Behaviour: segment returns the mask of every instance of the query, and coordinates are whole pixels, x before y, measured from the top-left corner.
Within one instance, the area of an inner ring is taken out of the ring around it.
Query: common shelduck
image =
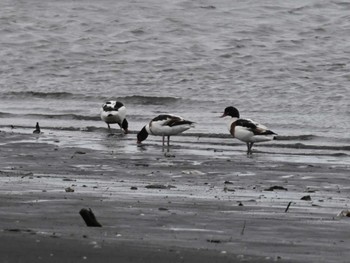
[[[103,104],[101,109],[100,116],[103,121],[107,123],[108,127],[109,130],[110,128],[110,124],[114,124],[116,123],[123,129],[124,133],[128,133],[128,123],[126,119],[126,108],[121,102],[117,101],[107,101],[107,102]]]
[[[167,144],[169,147],[170,141],[170,136],[179,134],[189,129],[194,126],[194,122],[187,120],[183,119],[182,117],[170,114],[163,114],[158,116],[153,119],[146,125],[145,125],[137,135],[137,142],[140,143],[147,138],[149,134],[153,135],[162,136],[163,138],[163,147],[165,144],[165,136],[167,136]]]
[[[230,133],[233,137],[238,139],[244,142],[246,142],[247,146],[247,155],[252,154],[252,147],[255,142],[260,142],[269,141],[274,139],[273,135],[277,134],[272,131],[267,129],[267,127],[249,119],[241,119],[239,112],[235,107],[230,106],[225,108],[223,115],[220,117],[230,117],[228,124],[228,128]]]

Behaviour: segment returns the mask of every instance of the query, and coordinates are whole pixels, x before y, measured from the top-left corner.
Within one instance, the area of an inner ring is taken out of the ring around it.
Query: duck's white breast
[[[101,119],[107,123],[122,123],[126,116],[126,110],[125,106],[123,106],[116,111],[115,110],[111,111],[104,111],[102,108],[101,112],[100,117],[101,115]]]

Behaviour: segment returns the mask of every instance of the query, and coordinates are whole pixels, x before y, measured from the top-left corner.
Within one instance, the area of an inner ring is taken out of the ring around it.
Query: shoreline
[[[77,257],[85,262],[95,262],[98,258],[106,261],[110,257],[120,262],[310,262],[346,262],[350,254],[347,249],[350,243],[345,230],[350,226],[350,218],[336,216],[343,210],[348,210],[350,187],[348,180],[349,166],[335,163],[316,163],[282,160],[257,152],[253,158],[247,158],[243,151],[231,152],[224,151],[208,155],[196,154],[197,148],[189,142],[184,148],[175,141],[168,154],[156,143],[130,149],[129,142],[113,135],[111,139],[115,144],[98,150],[73,146],[64,146],[54,134],[44,134],[39,138],[31,134],[0,132],[1,156],[0,170],[2,219],[0,231],[3,245],[2,253],[9,262],[24,262],[29,256],[38,257],[37,251],[51,255],[45,258],[45,262],[76,262]],[[91,208],[103,228],[86,227],[78,212],[83,208]],[[14,243],[26,244],[14,253]],[[200,141],[200,148],[207,149],[208,145]],[[300,200],[307,195],[309,200]],[[70,187],[73,192],[65,192]],[[46,244],[40,247],[37,243]]]

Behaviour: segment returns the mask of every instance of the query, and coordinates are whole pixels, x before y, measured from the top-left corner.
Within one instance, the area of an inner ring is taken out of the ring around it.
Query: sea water
[[[350,128],[350,59],[350,3],[339,1],[302,0],[296,1],[244,0],[202,1],[179,0],[120,1],[50,0],[2,0],[0,6],[0,129],[28,129],[31,133],[37,121],[47,130],[89,131],[98,133],[107,126],[99,118],[100,108],[105,101],[113,99],[123,102],[127,108],[130,130],[136,132],[155,116],[164,113],[178,114],[196,123],[196,128],[189,130],[197,136],[218,137],[223,134],[228,134],[226,123],[219,117],[226,106],[236,106],[240,111],[241,117],[250,118],[262,123],[278,134],[281,140],[275,144],[284,147],[318,149],[322,147],[348,156],[350,144],[349,132]]]

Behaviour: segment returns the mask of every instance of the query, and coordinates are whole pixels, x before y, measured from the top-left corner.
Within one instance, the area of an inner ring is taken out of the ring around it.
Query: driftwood
[[[88,227],[102,227],[102,225],[97,221],[95,216],[91,209],[89,207],[89,210],[84,208],[80,210],[79,214],[81,215],[85,222]]]
[[[266,189],[264,189],[264,191],[268,191],[281,190],[287,191],[289,189],[282,187],[284,186],[272,186]]]
[[[293,202],[289,202],[285,210],[286,213],[288,211],[290,206],[292,203]]]
[[[33,133],[40,134],[41,132],[40,127],[38,121],[36,124],[36,127],[34,131],[33,132]]]

